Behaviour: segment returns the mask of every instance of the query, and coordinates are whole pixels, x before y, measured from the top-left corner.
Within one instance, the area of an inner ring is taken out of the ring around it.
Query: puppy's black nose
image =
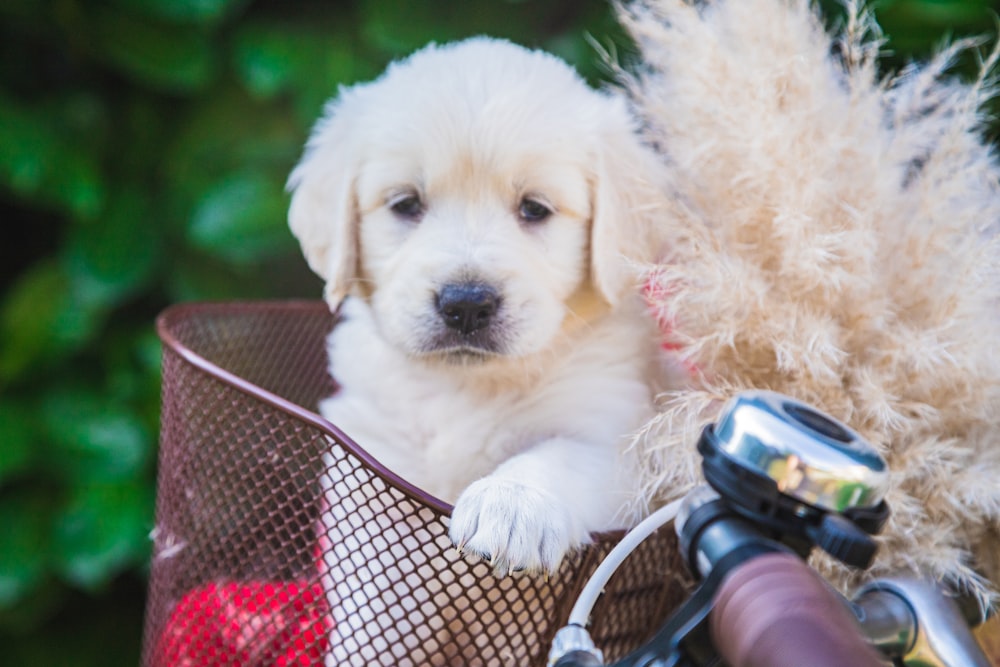
[[[496,313],[501,299],[495,289],[482,283],[446,284],[436,295],[436,309],[447,326],[463,334],[469,334],[487,327]]]

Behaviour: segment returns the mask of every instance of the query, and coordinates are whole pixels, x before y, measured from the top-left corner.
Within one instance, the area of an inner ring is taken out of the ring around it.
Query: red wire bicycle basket
[[[594,543],[565,560],[556,575],[494,577],[486,563],[460,557],[446,535],[450,507],[388,471],[312,408],[336,389],[326,370],[325,338],[335,321],[323,302],[257,302],[179,305],[165,310],[156,323],[164,347],[161,431],[156,518],[143,651],[145,667],[369,664],[386,665],[544,665],[553,634],[563,625],[582,585],[621,535],[596,535]],[[672,530],[664,529],[645,542],[613,577],[594,610],[592,636],[610,660],[621,656],[649,637],[686,594]],[[334,483],[352,490],[342,507],[324,507],[324,489]],[[407,522],[407,531],[393,529],[393,522]],[[350,615],[365,619],[359,626]]]

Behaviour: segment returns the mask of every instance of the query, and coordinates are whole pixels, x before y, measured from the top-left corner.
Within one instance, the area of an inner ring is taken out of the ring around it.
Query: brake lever
[[[716,595],[725,577],[735,568],[755,557],[767,553],[792,551],[785,546],[771,540],[759,539],[737,546],[719,560],[705,576],[689,598],[678,608],[647,643],[624,658],[614,663],[612,667],[719,667],[724,664],[716,650],[710,635],[708,618],[713,609]]]
[[[698,586],[690,597],[674,613],[647,644],[621,661],[621,667],[645,667],[649,665],[664,665],[668,667],[714,667],[720,663],[709,636],[708,617],[712,609],[715,594],[722,579],[710,576]]]

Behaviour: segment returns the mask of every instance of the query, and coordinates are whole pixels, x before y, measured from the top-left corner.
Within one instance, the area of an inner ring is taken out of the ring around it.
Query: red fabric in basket
[[[328,646],[328,638],[332,622],[325,596],[319,584],[292,582],[226,582],[208,584],[188,592],[178,603],[166,624],[157,654],[158,665],[162,667],[207,667],[211,666],[244,667],[304,667],[321,665]]]

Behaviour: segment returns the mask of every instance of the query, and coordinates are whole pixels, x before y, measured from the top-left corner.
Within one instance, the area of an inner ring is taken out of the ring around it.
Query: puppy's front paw
[[[488,477],[471,484],[461,495],[455,505],[450,526],[450,537],[460,550],[474,553],[489,560],[498,576],[522,570],[542,571],[554,571],[567,551],[587,541],[587,533],[574,527],[574,520],[568,507],[547,491],[510,481],[493,479]]]

